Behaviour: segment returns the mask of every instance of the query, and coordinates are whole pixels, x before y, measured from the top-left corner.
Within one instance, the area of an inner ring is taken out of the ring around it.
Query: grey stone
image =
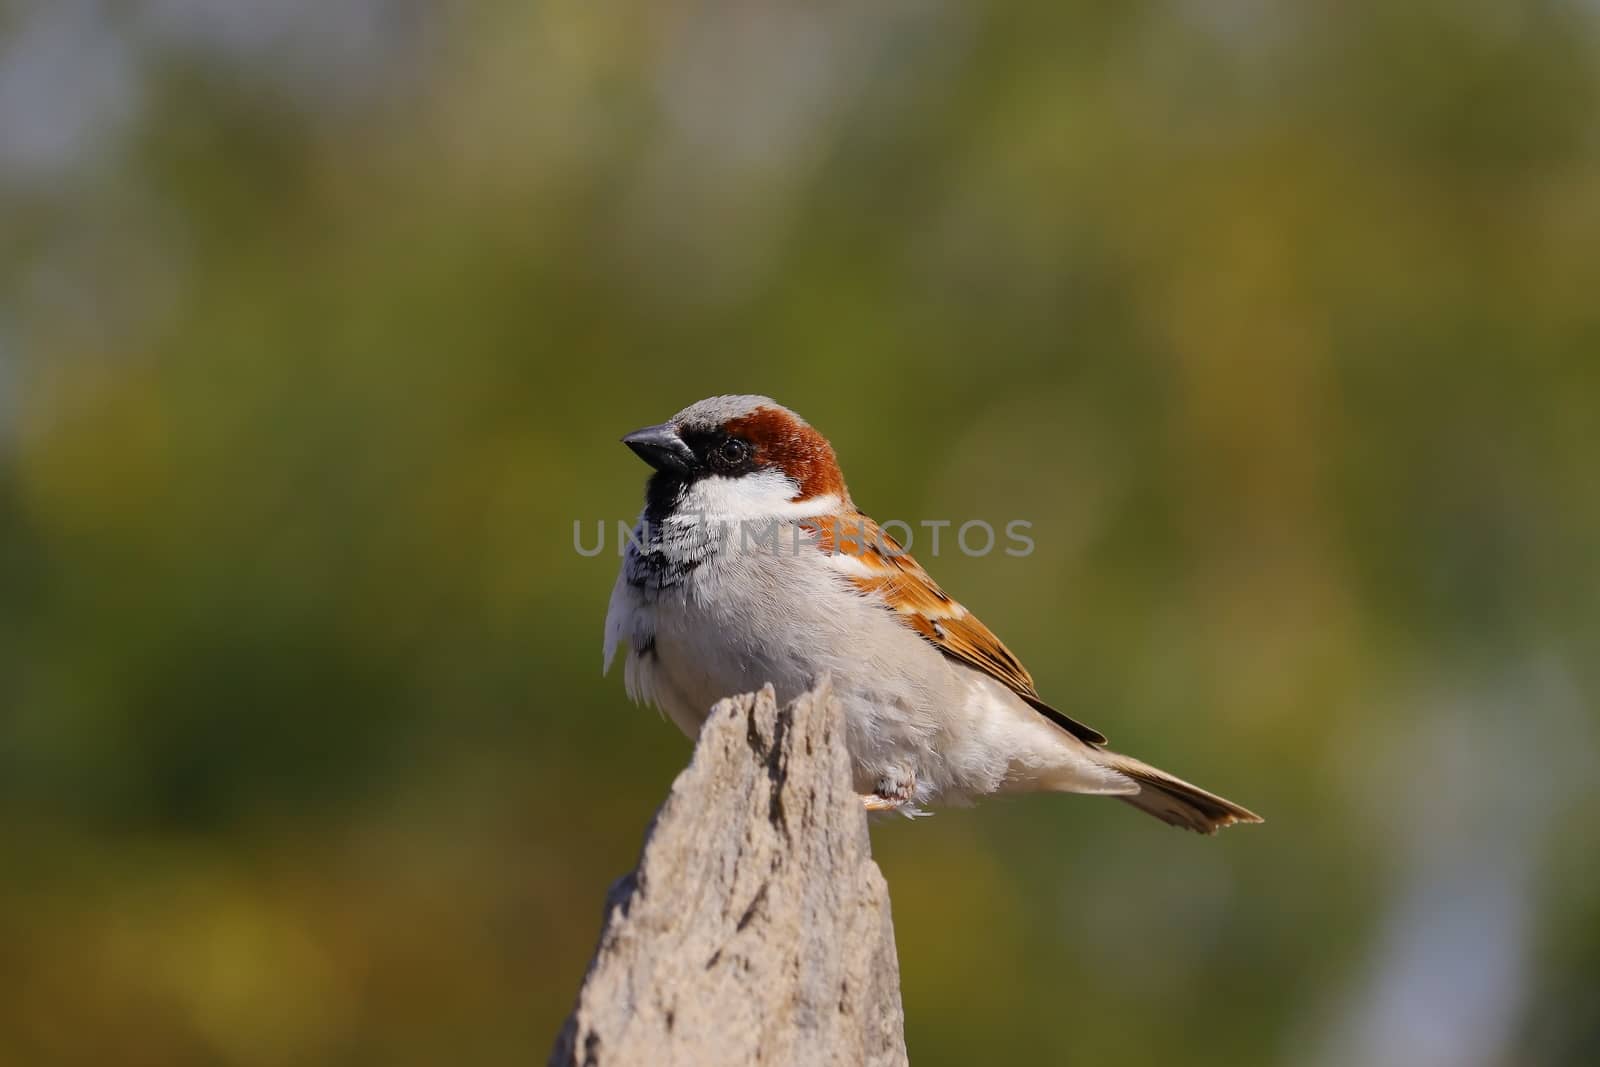
[[[550,1059],[552,1067],[720,1067],[859,1064],[883,1067],[906,1064],[898,965],[886,882],[872,858],[865,815],[854,789],[838,711],[825,684],[780,710],[770,689],[721,701],[711,711],[689,765],[679,776],[649,829],[638,868],[611,888],[598,950]]]

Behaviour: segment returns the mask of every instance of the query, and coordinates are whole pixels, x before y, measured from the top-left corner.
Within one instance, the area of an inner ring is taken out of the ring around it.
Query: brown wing
[[[856,515],[808,520],[804,525],[816,533],[819,548],[838,561],[845,576],[859,591],[880,598],[897,619],[950,657],[986,673],[1012,690],[1047,718],[1088,744],[1105,745],[1106,737],[1043,702],[1027,669],[979,619],[947,594],[899,544],[866,515]]]

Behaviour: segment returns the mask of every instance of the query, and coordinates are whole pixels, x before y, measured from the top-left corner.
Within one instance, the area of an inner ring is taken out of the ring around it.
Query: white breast
[[[916,802],[956,802],[997,791],[1035,787],[1042,780],[1072,781],[1089,792],[1105,773],[1077,742],[995,680],[946,656],[905,626],[880,602],[856,591],[820,552],[781,549],[777,555],[754,551],[718,552],[702,561],[675,584],[660,589],[632,584],[620,575],[607,621],[607,662],[619,641],[630,643],[624,675],[631,698],[658,706],[686,733],[694,737],[711,705],[723,697],[773,684],[780,702],[792,699],[829,675],[843,711],[859,791],[872,792],[884,781],[913,783]]]

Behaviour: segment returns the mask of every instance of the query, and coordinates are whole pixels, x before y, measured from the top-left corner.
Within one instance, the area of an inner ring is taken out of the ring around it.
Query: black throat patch
[[[626,582],[641,590],[661,590],[678,585],[717,550],[718,544],[714,531],[696,517],[680,515],[680,507],[691,480],[659,471],[648,481],[645,511],[631,535],[625,552],[624,571]]]

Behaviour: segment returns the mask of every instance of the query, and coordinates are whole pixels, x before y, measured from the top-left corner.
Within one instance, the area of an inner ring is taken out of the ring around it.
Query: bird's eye
[[[732,469],[737,467],[746,459],[749,449],[747,443],[741,439],[730,437],[719,444],[714,453],[714,458],[716,465],[724,469]]]

